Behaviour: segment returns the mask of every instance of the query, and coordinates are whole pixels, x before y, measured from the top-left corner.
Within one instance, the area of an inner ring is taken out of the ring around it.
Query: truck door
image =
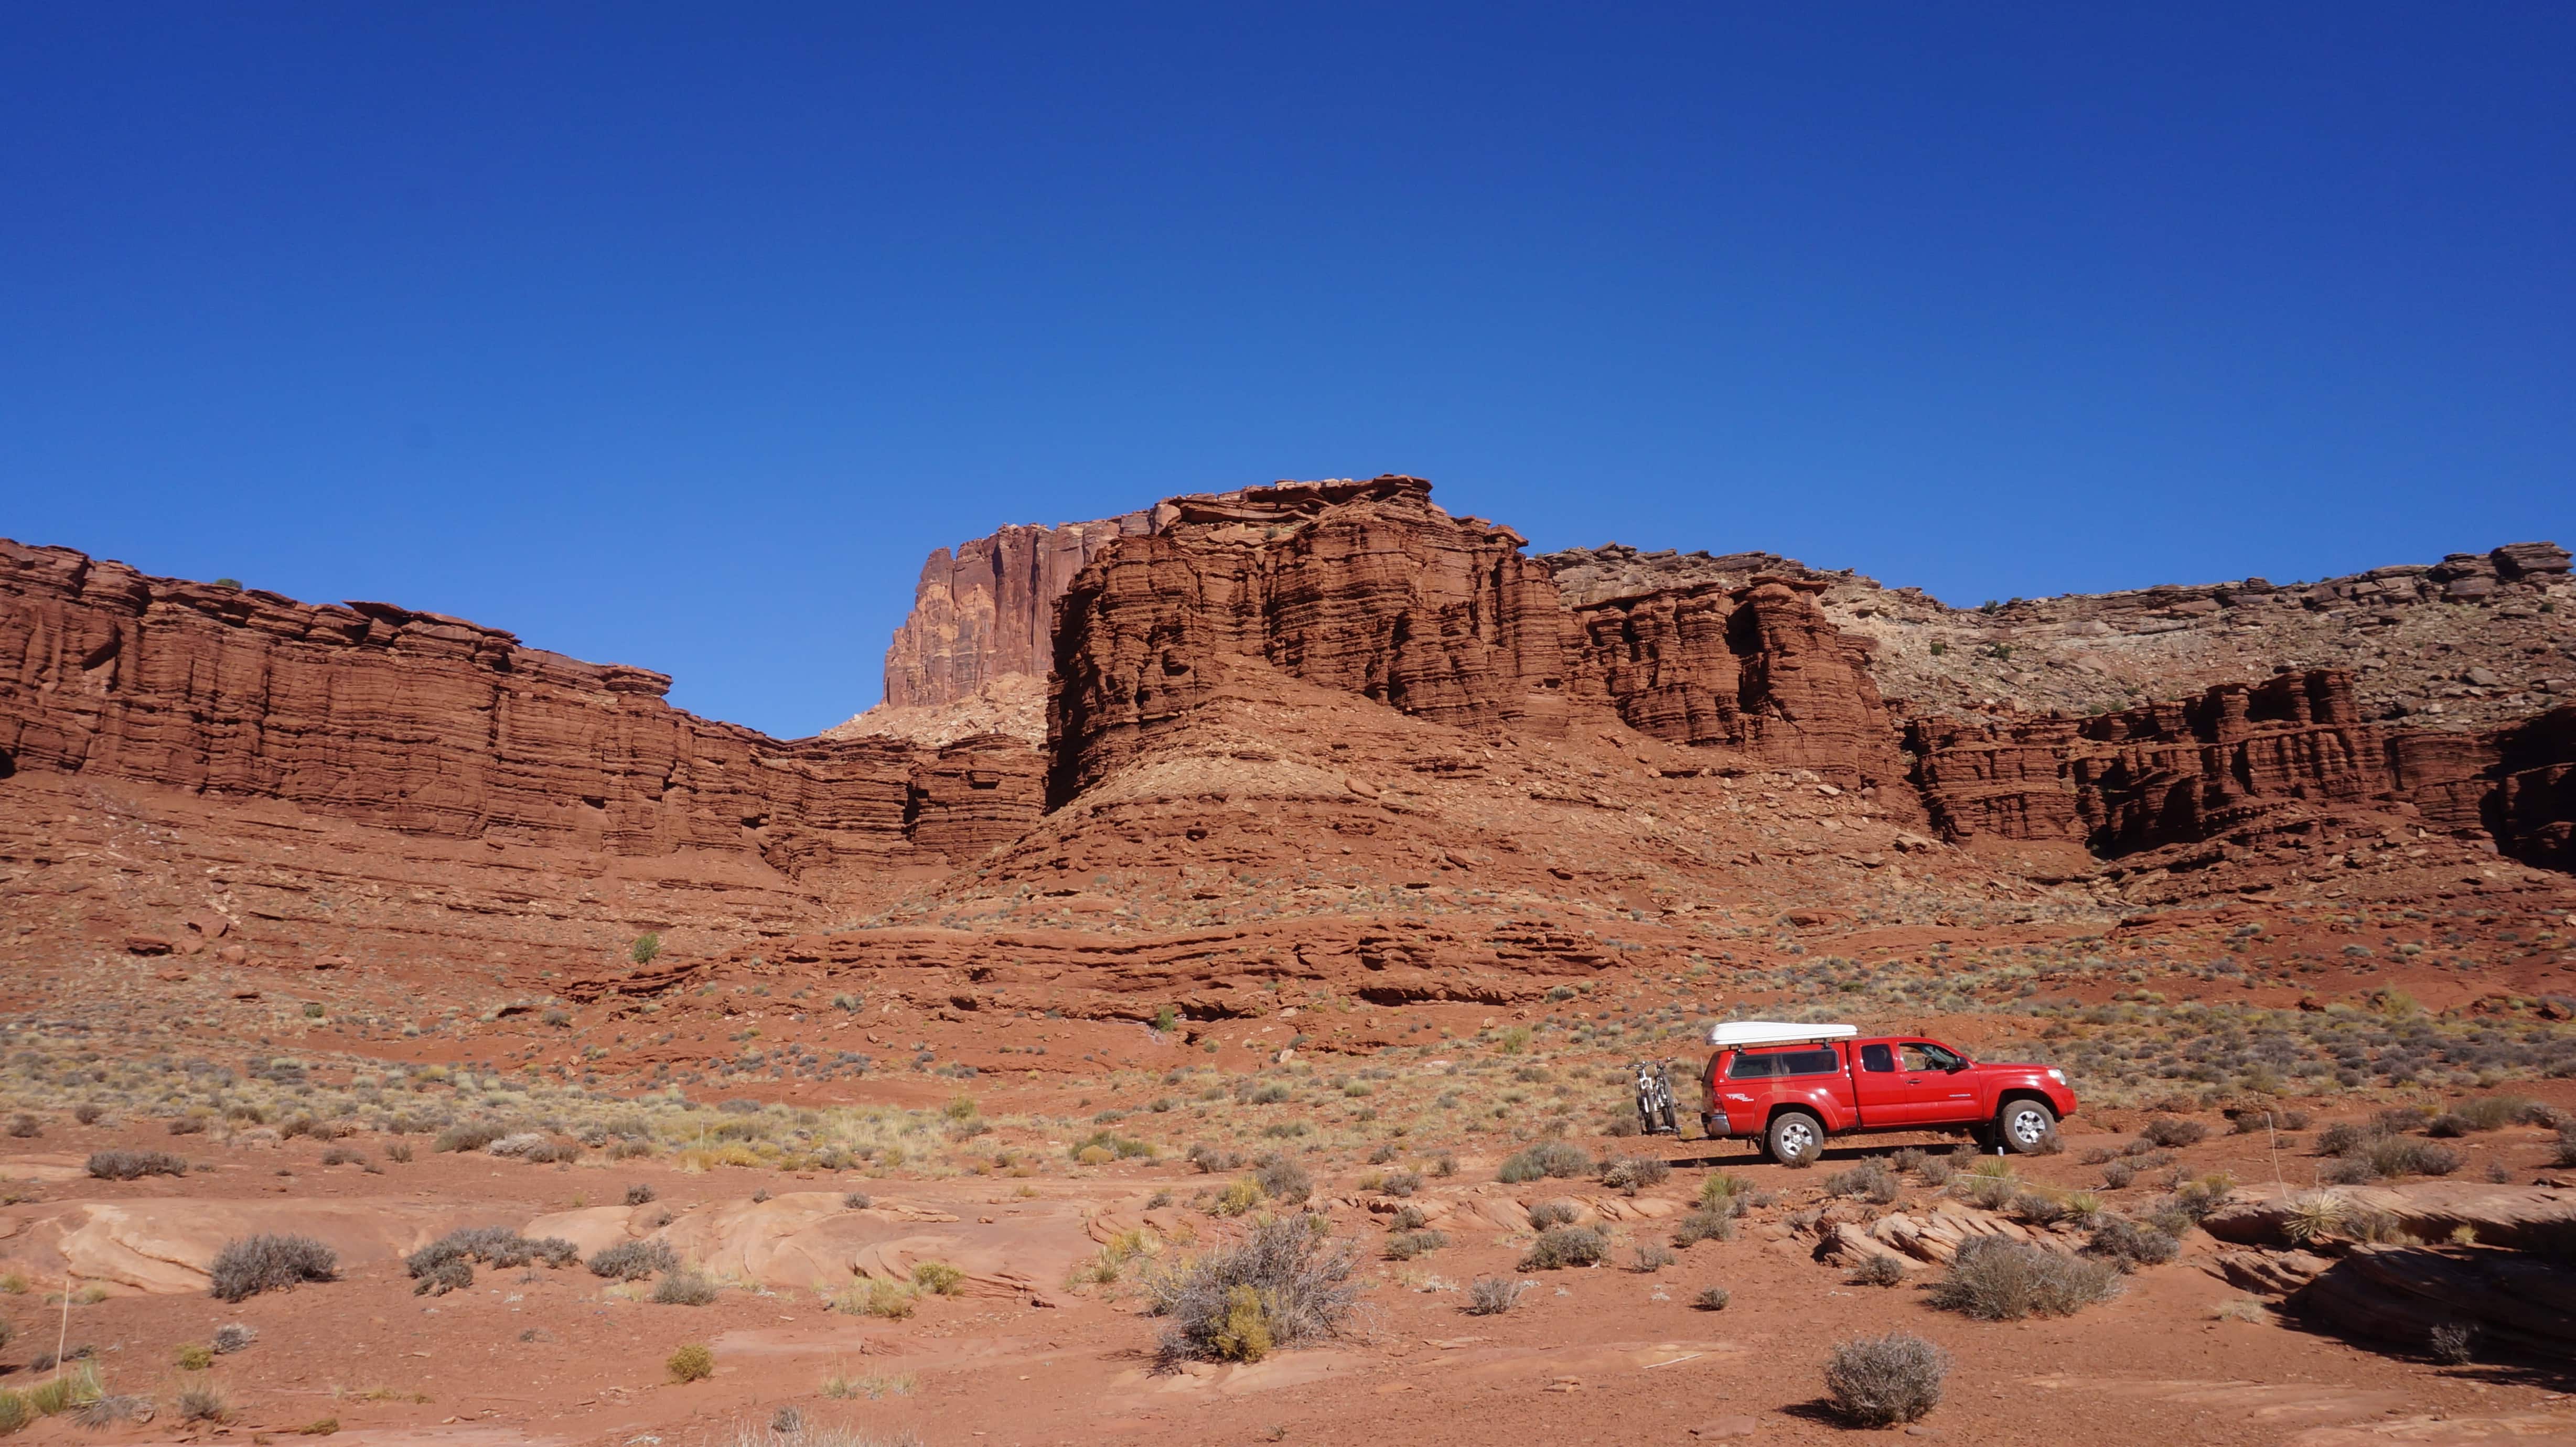
[[[1854,1092],[1863,1125],[1873,1129],[1907,1125],[1926,1119],[1929,1102],[1924,1099],[1921,1083],[1901,1070],[1898,1048],[1889,1042],[1861,1043],[1854,1052]]]
[[[1898,1076],[1914,1102],[1909,1120],[1921,1124],[1973,1124],[1983,1122],[1988,1113],[1977,1099],[1974,1084],[1977,1073],[1963,1068],[1966,1061],[1950,1049],[1932,1042],[1919,1040],[1899,1043],[1896,1047]]]

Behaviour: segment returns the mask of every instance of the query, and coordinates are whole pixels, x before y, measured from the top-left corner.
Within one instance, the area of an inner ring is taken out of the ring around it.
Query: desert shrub
[[[1533,1284],[1499,1277],[1486,1276],[1477,1278],[1470,1284],[1464,1309],[1471,1315],[1497,1315],[1510,1311]]]
[[[414,1148],[410,1142],[397,1140],[386,1144],[383,1149],[386,1158],[396,1163],[409,1164],[414,1160],[415,1154]]]
[[[1670,1175],[1670,1163],[1655,1157],[1630,1156],[1602,1161],[1599,1172],[1603,1185],[1630,1195],[1663,1183]]]
[[[211,1343],[213,1350],[218,1354],[233,1354],[245,1349],[259,1338],[255,1329],[245,1324],[230,1323],[219,1327],[213,1335]]]
[[[1391,1260],[1408,1260],[1448,1246],[1451,1239],[1443,1232],[1431,1229],[1418,1229],[1392,1233],[1385,1239],[1385,1254]]]
[[[187,1343],[178,1347],[174,1354],[174,1363],[181,1371],[202,1371],[212,1367],[215,1353],[209,1344]]]
[[[1416,1171],[1396,1171],[1388,1173],[1383,1179],[1380,1188],[1384,1194],[1400,1198],[1410,1197],[1420,1190],[1424,1178]]]
[[[1593,1266],[1603,1260],[1608,1250],[1608,1237],[1596,1228],[1558,1225],[1541,1232],[1519,1263],[1519,1270],[1551,1270],[1574,1266]]]
[[[1274,1154],[1264,1158],[1254,1171],[1253,1176],[1267,1197],[1283,1204],[1293,1205],[1304,1202],[1312,1193],[1312,1180],[1305,1168],[1283,1155]]]
[[[151,1175],[181,1176],[187,1172],[187,1162],[181,1157],[167,1152],[112,1149],[93,1153],[86,1162],[86,1170],[91,1177],[104,1180],[132,1180]]]
[[[471,1283],[470,1267],[460,1283],[451,1266],[478,1261],[496,1268],[511,1268],[538,1262],[559,1270],[580,1260],[577,1246],[560,1238],[526,1238],[504,1225],[457,1229],[405,1257],[406,1270],[428,1290],[434,1284],[440,1292]]]
[[[2172,1149],[2194,1145],[2207,1138],[2210,1129],[2202,1122],[2174,1116],[2158,1116],[2150,1119],[2141,1130],[2139,1138],[2157,1147]]]
[[[1950,1359],[1940,1348],[1920,1337],[1899,1330],[1877,1338],[1860,1338],[1837,1345],[1824,1372],[1828,1394],[1838,1412],[1859,1427],[1882,1428],[1918,1420],[1939,1403]]]
[[[33,1422],[38,1415],[23,1393],[14,1390],[0,1389],[0,1436],[13,1435]]]
[[[594,1275],[624,1281],[643,1280],[659,1272],[675,1269],[679,1264],[676,1254],[666,1241],[657,1238],[616,1243],[602,1249],[589,1259],[588,1268]]]
[[[1971,1204],[1986,1210],[2001,1210],[2009,1204],[2019,1189],[2019,1183],[2009,1176],[1972,1173],[1953,1177],[1948,1189]]]
[[[2465,1159],[2455,1148],[2428,1141],[2392,1136],[2372,1142],[2362,1154],[2379,1175],[2392,1178],[2407,1175],[2444,1176],[2456,1171]]]
[[[1570,1201],[1557,1200],[1538,1203],[1528,1208],[1527,1214],[1532,1229],[1543,1231],[1552,1227],[1572,1224],[1579,1214],[1579,1209]]]
[[[1532,1145],[1506,1158],[1498,1172],[1498,1180],[1513,1184],[1550,1177],[1563,1178],[1578,1177],[1589,1173],[1592,1163],[1582,1150],[1562,1141],[1549,1141]]]
[[[311,1237],[263,1234],[230,1240],[218,1253],[210,1269],[210,1295],[229,1302],[238,1302],[265,1291],[285,1289],[306,1282],[328,1282],[336,1279],[336,1253]]]
[[[1446,1179],[1455,1177],[1457,1168],[1454,1154],[1443,1152],[1434,1158],[1429,1173],[1433,1178]]]
[[[2007,1211],[2016,1218],[2033,1225],[2048,1225],[2065,1218],[2069,1213],[2065,1205],[2056,1198],[2037,1190],[2023,1190],[2012,1196],[2006,1207]]]
[[[42,1137],[42,1122],[32,1114],[20,1113],[11,1117],[8,1126],[8,1133],[12,1138],[26,1139]]]
[[[2105,1188],[2116,1191],[2125,1189],[2132,1184],[2137,1173],[2134,1168],[2126,1164],[2114,1162],[2104,1168],[2103,1179]]]
[[[661,953],[662,943],[658,934],[649,932],[638,937],[630,946],[629,957],[632,963],[639,966],[648,965]]]
[[[1668,1247],[1648,1242],[1639,1242],[1633,1248],[1632,1269],[1642,1274],[1652,1274],[1674,1263],[1676,1259],[1675,1253]]]
[[[1725,1211],[1730,1215],[1741,1214],[1745,1200],[1754,1191],[1750,1181],[1722,1171],[1714,1173],[1703,1180],[1699,1194],[1700,1203],[1704,1208]]]
[[[1358,1260],[1348,1243],[1332,1243],[1301,1217],[1255,1223],[1239,1242],[1211,1249],[1146,1277],[1145,1285],[1151,1313],[1169,1319],[1159,1347],[1162,1360],[1247,1359],[1246,1352],[1291,1347],[1338,1333],[1358,1301],[1360,1289],[1351,1279]]]
[[[649,1297],[654,1303],[666,1305],[703,1306],[715,1302],[719,1293],[715,1283],[697,1271],[684,1267],[666,1273]]]
[[[1674,1224],[1670,1237],[1673,1246],[1685,1249],[1702,1241],[1731,1241],[1735,1233],[1734,1216],[1721,1211],[1695,1210],[1684,1214]]]
[[[496,1157],[520,1159],[534,1164],[544,1164],[571,1161],[579,1157],[579,1147],[567,1144],[557,1144],[538,1132],[517,1132],[495,1139],[484,1147],[486,1153]]]
[[[1915,1174],[1927,1186],[1938,1189],[1945,1186],[1954,1177],[1957,1168],[1951,1158],[1944,1156],[1929,1156],[1917,1168]]]
[[[1712,1286],[1702,1289],[1693,1299],[1692,1305],[1697,1309],[1711,1311],[1719,1311],[1725,1309],[1731,1300],[1731,1293],[1725,1288]]]
[[[106,1106],[93,1102],[86,1102],[75,1107],[73,1114],[76,1122],[84,1126],[95,1125],[107,1115]]]
[[[1396,1230],[1412,1230],[1421,1228],[1428,1222],[1428,1215],[1419,1207],[1408,1204],[1397,1209],[1392,1219],[1392,1227]]]
[[[1194,1167],[1204,1174],[1219,1174],[1240,1168],[1244,1158],[1238,1153],[1221,1150],[1205,1143],[1197,1143],[1190,1147],[1186,1157]]]
[[[647,1183],[638,1182],[628,1186],[624,1194],[624,1203],[630,1207],[648,1204],[654,1201],[658,1194],[654,1187]]]
[[[217,1388],[207,1385],[187,1387],[178,1394],[175,1405],[179,1417],[183,1424],[227,1422],[231,1415],[230,1403]]]
[[[849,1192],[843,1198],[843,1208],[851,1210],[866,1210],[872,1207],[872,1199],[868,1194],[861,1192]]]
[[[1931,1157],[1921,1148],[1908,1147],[1897,1150],[1888,1160],[1889,1167],[1900,1174],[1909,1173],[1918,1169]]]
[[[1901,1285],[1909,1275],[1906,1268],[1892,1255],[1873,1254],[1863,1258],[1854,1268],[1847,1279],[1850,1284],[1885,1288]]]
[[[1828,1176],[1825,1182],[1827,1193],[1839,1197],[1859,1197],[1876,1204],[1888,1204],[1897,1200],[1901,1183],[1885,1163],[1871,1158],[1854,1167]]]
[[[847,1314],[897,1320],[908,1318],[917,1307],[917,1293],[907,1284],[871,1278],[860,1278],[832,1302],[834,1308]]]
[[[2018,1320],[2031,1316],[2065,1316],[2119,1294],[2118,1268],[2107,1260],[2067,1256],[2031,1243],[1989,1237],[1973,1240],[1960,1249],[1947,1277],[1931,1289],[1932,1305],[1983,1320]]]
[[[509,1134],[504,1128],[491,1122],[468,1122],[452,1125],[442,1130],[434,1139],[433,1150],[437,1152],[470,1152],[484,1150]]]
[[[1215,1214],[1223,1216],[1241,1216],[1259,1205],[1266,1199],[1260,1184],[1254,1177],[1237,1177],[1217,1196],[1209,1208]]]
[[[209,1128],[206,1116],[191,1114],[171,1118],[167,1123],[167,1132],[174,1136],[202,1134]]]
[[[953,1296],[959,1294],[966,1274],[960,1269],[948,1263],[936,1261],[925,1261],[916,1264],[911,1274],[913,1284],[923,1291],[942,1296]]]
[[[714,1359],[710,1348],[702,1344],[687,1344],[676,1349],[666,1360],[666,1368],[671,1379],[678,1383],[690,1383],[711,1377],[714,1370]]]
[[[2447,1114],[2472,1132],[2491,1132],[2526,1119],[2537,1104],[2526,1097],[2504,1095],[2479,1098],[2454,1106]]]
[[[415,1295],[443,1295],[452,1291],[470,1288],[475,1280],[472,1264],[468,1259],[458,1256],[435,1261],[411,1271],[415,1282]]]
[[[2093,1231],[2085,1248],[2087,1254],[2111,1263],[2116,1270],[2126,1273],[2141,1266],[2160,1265],[2172,1261],[2180,1251],[2178,1238],[2161,1231],[2117,1216],[2104,1217]]]
[[[71,1413],[71,1420],[80,1427],[92,1430],[104,1430],[129,1422],[149,1422],[156,1414],[156,1407],[151,1398],[137,1394],[102,1394],[88,1401]]]
[[[2478,1329],[2473,1323],[2445,1323],[2431,1327],[2428,1337],[2428,1350],[2436,1360],[2449,1365],[2466,1365],[2474,1361]]]

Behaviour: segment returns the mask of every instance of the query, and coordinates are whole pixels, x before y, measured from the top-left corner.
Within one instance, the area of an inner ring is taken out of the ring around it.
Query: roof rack
[[[1723,1048],[1794,1044],[1848,1038],[1858,1034],[1856,1025],[1837,1023],[1820,1024],[1764,1021],[1732,1021],[1714,1025],[1708,1043]]]

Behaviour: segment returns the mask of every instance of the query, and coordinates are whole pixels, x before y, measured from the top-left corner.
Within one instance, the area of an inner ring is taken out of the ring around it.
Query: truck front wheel
[[[2016,1154],[2035,1154],[2047,1150],[2055,1136],[2057,1121],[2054,1113],[2046,1103],[2032,1099],[2018,1099],[2008,1103],[1999,1114],[1996,1127],[2004,1145]]]
[[[1766,1132],[1766,1144],[1772,1159],[1785,1166],[1802,1167],[1810,1165],[1820,1156],[1825,1138],[1823,1127],[1816,1117],[1802,1111],[1787,1111],[1775,1118]]]

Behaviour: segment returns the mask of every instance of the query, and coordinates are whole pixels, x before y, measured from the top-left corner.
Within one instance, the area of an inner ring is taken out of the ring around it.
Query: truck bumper
[[[1709,1139],[1727,1138],[1732,1134],[1726,1117],[1723,1113],[1701,1112],[1704,1136]]]

